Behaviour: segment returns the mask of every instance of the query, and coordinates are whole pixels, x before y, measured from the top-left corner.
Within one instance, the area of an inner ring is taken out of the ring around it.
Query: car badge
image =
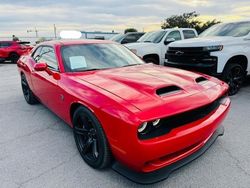
[[[184,54],[184,52],[182,51],[179,51],[175,52],[175,54],[176,55],[180,56]]]

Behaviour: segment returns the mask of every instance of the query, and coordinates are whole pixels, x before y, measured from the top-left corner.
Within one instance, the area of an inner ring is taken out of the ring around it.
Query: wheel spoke
[[[26,81],[22,80],[22,85],[26,87],[27,87],[27,85]]]
[[[89,151],[90,147],[93,142],[93,139],[92,138],[88,138],[88,139],[84,145],[83,146],[82,150],[83,154],[85,154]]]
[[[97,148],[97,140],[95,139],[93,139],[92,149],[92,153],[94,158],[97,158],[99,154]]]
[[[87,135],[89,131],[88,130],[84,128],[74,127],[74,130],[76,134],[83,135]]]

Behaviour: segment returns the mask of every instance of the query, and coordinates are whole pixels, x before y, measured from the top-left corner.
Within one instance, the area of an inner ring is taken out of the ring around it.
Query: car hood
[[[223,45],[227,43],[233,42],[239,40],[235,37],[220,37],[217,36],[213,37],[204,37],[182,40],[183,41],[178,41],[171,43],[170,43],[169,47],[201,47],[215,45]]]
[[[171,103],[175,106],[171,107],[176,109],[175,105],[176,101],[180,100],[182,104],[189,108],[205,104],[207,104],[216,98],[220,93],[215,89],[209,93],[203,92],[211,88],[215,87],[222,82],[217,79],[208,77],[206,79],[212,79],[203,84],[197,84],[195,80],[203,75],[191,72],[173,68],[169,68],[150,64],[144,64],[135,66],[97,71],[93,71],[85,73],[78,74],[74,76],[74,79],[78,79],[90,83],[123,99],[142,111],[155,109],[153,107],[159,106],[158,110],[167,103]],[[194,101],[190,101],[187,97],[199,94],[199,100]],[[161,91],[160,88],[167,88],[165,95],[158,95],[157,92]],[[176,91],[174,90],[178,87],[180,90]],[[155,113],[158,111],[154,111],[151,113]]]
[[[151,46],[155,44],[154,43],[146,42],[134,42],[136,43],[131,43],[125,44],[126,47],[130,49],[140,49],[144,48],[153,47]]]

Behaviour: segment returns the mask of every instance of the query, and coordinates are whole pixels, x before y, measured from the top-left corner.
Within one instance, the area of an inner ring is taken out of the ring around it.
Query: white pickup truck
[[[126,44],[124,45],[127,47],[133,52],[144,60],[145,62],[163,65],[164,64],[166,49],[167,51],[167,45],[171,43],[172,42],[185,39],[197,37],[197,33],[195,29],[185,28],[174,28],[172,29],[159,30],[157,31],[149,32],[143,35],[138,41],[134,43]]]
[[[229,94],[232,95],[236,94],[239,90],[243,82],[246,75],[250,70],[250,21],[243,21],[245,22],[224,23],[213,26],[208,29],[201,34],[198,38],[175,42],[170,44],[167,51],[166,56],[165,65],[168,66],[186,69],[206,73],[220,78],[229,84],[230,88],[229,90]]]

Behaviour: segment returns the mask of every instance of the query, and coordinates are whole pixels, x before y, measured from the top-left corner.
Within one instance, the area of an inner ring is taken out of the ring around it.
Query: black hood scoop
[[[195,79],[196,83],[201,84],[203,84],[209,80],[203,77],[199,77]]]
[[[160,88],[156,90],[156,94],[159,96],[163,97],[164,96],[169,95],[182,91],[182,89],[176,86],[168,86],[166,87]]]

